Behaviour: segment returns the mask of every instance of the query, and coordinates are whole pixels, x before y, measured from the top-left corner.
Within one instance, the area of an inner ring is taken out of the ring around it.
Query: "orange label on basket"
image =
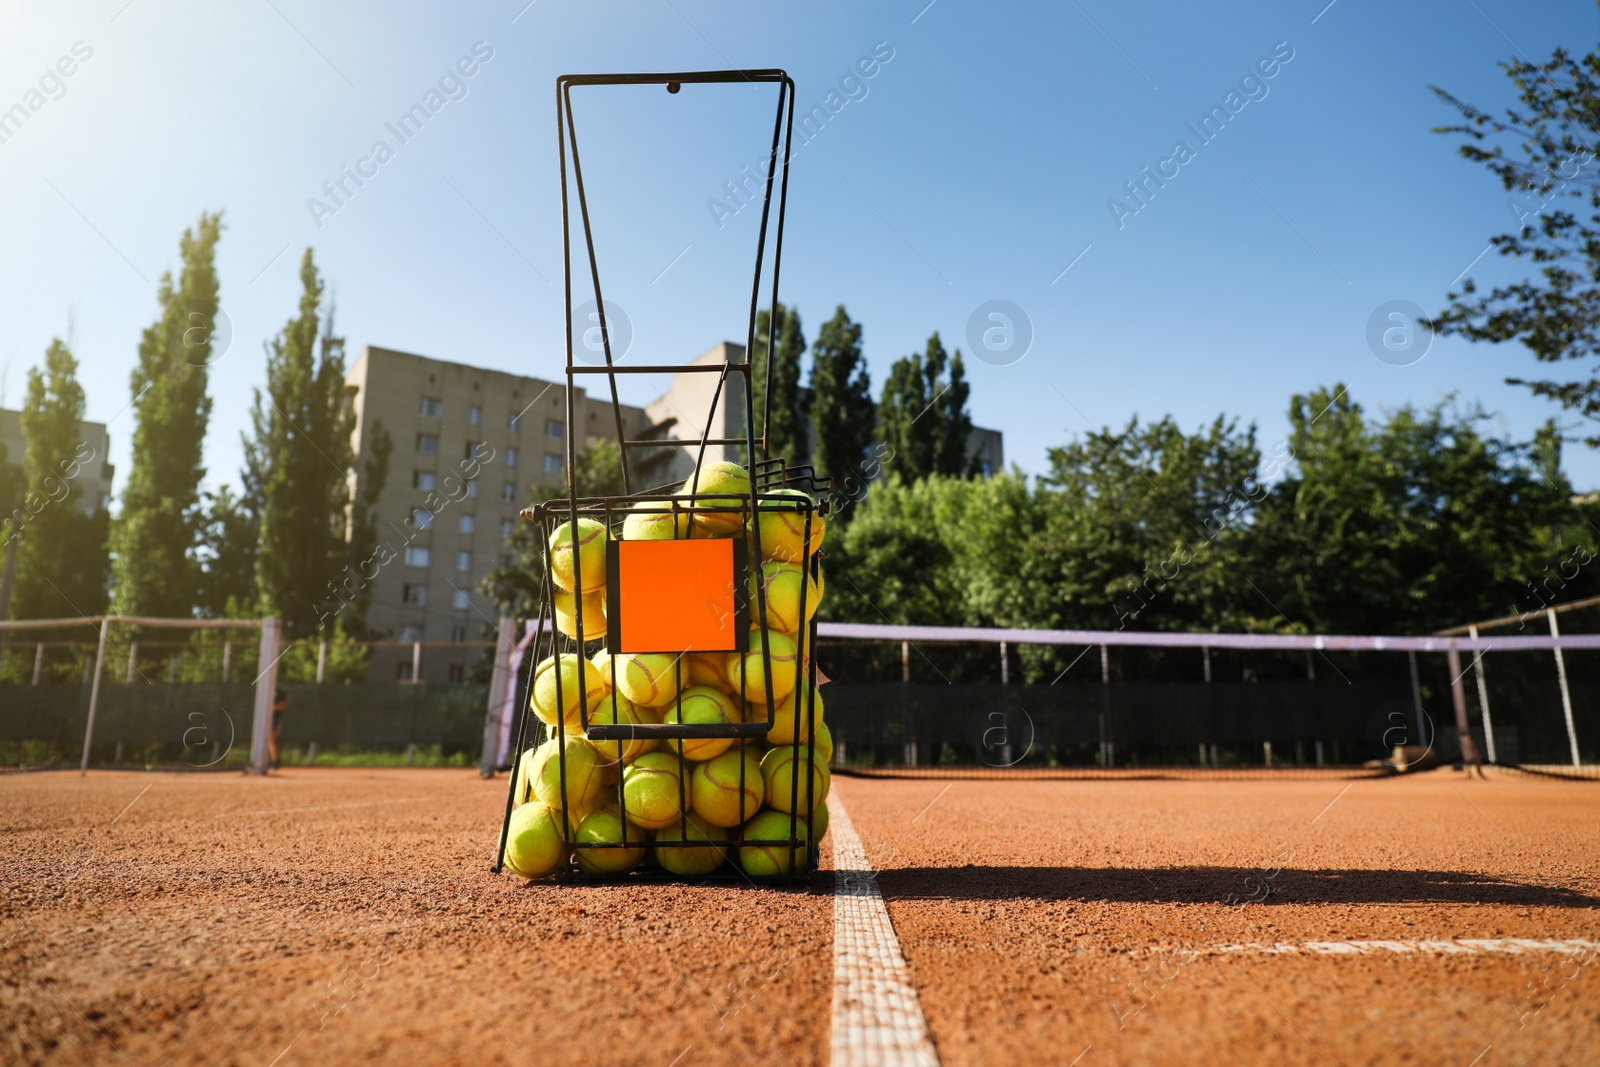
[[[742,618],[744,597],[738,594],[744,580],[740,574],[744,545],[740,538],[721,539],[612,541],[609,571],[613,577],[608,589],[608,649],[614,653],[641,652],[733,651],[745,644],[748,622]]]

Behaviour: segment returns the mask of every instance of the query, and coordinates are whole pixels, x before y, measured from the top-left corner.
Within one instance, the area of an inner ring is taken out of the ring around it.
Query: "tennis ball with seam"
[[[548,543],[551,571],[556,584],[566,590],[593,593],[603,588],[606,582],[606,544],[608,532],[603,524],[591,518],[578,518],[575,531],[571,521],[560,522],[550,536]],[[582,590],[576,588],[581,568]],[[575,556],[574,543],[578,549]]]

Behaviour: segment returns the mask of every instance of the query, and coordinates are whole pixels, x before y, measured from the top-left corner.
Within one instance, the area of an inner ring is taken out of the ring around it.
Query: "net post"
[[[255,683],[255,702],[253,720],[250,773],[260,775],[267,774],[269,761],[268,736],[271,727],[272,707],[277,681],[277,663],[279,648],[279,619],[270,617],[262,619],[258,663],[262,666]]]
[[[1570,750],[1571,762],[1574,767],[1580,766],[1581,762],[1575,730],[1574,720],[1567,673],[1561,647],[1557,642],[1554,652],[1566,729]],[[1547,614],[1551,635],[1559,641],[1560,636],[1555,608],[1547,608]]]
[[[139,643],[136,641],[130,643],[129,650],[129,657],[125,680],[125,684],[130,685],[134,683],[136,674],[138,673],[137,662],[138,664]]]
[[[479,767],[480,778],[493,778],[497,761],[499,735],[509,676],[509,662],[515,637],[514,630],[515,620],[512,616],[500,615],[497,641],[489,691]]]
[[[1475,766],[1481,772],[1482,761],[1470,732],[1467,714],[1465,690],[1462,678],[1464,674],[1456,642],[1452,639],[1447,646],[1447,658],[1451,679],[1452,698],[1463,769],[1468,771]]]
[[[421,643],[419,640],[412,643],[412,658],[411,683],[414,685],[420,683]]]
[[[103,671],[108,630],[110,623],[109,618],[102,618],[94,669],[92,686],[86,724],[80,770],[80,777],[85,777],[89,761]]]
[[[1008,643],[1002,640],[999,644],[1001,675],[1001,681],[1002,685],[1009,685],[1009,668]]]
[[[1479,701],[1485,729],[1485,738],[1489,764],[1498,764],[1495,741],[1485,676],[1482,664],[1482,651],[1475,648],[1473,664]],[[1475,624],[1468,627],[1469,636],[1476,641],[1478,635],[1478,628]]]
[[[232,645],[231,641],[225,640],[223,646],[221,677],[221,683],[226,684],[230,682],[231,665]]]
[[[1408,650],[1408,655],[1415,721],[1418,739],[1430,739],[1427,727],[1420,685],[1420,679],[1416,651]]]
[[[36,648],[32,678],[32,685],[37,686],[41,683],[45,644],[42,640],[36,643]]]
[[[910,683],[910,642],[907,640],[901,640],[901,647],[902,683]]]
[[[319,640],[317,666],[315,680],[318,685],[324,684],[328,642]]]

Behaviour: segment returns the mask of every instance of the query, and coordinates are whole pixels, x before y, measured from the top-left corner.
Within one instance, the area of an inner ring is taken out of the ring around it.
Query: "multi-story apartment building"
[[[566,387],[562,384],[369,346],[351,367],[346,381],[357,388],[354,444],[358,459],[357,492],[378,426],[393,440],[387,480],[373,507],[379,536],[393,556],[368,584],[368,626],[394,640],[436,642],[479,641],[497,621],[497,605],[478,591],[480,579],[498,565],[520,510],[531,502],[534,486],[564,486],[567,436],[575,432],[578,448],[596,439],[616,439],[616,427],[609,398],[592,398],[580,389],[574,393],[575,428],[566,424]],[[420,679],[436,685],[462,681],[482,655],[477,649],[424,649]],[[373,658],[371,678],[410,678],[411,651],[381,649]],[[623,407],[624,433],[636,438],[650,425],[642,409]]]

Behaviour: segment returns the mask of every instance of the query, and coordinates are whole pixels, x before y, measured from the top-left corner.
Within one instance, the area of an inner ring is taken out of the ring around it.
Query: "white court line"
[[[1456,938],[1428,940],[1358,940],[1263,944],[1255,943],[1214,945],[1208,950],[1215,953],[1241,953],[1253,955],[1287,955],[1354,956],[1382,954],[1513,955],[1535,952],[1553,952],[1565,954],[1592,953],[1600,949],[1600,941],[1581,939],[1490,939]]]
[[[873,871],[841,798],[835,792],[829,799],[830,829],[833,841],[835,874],[834,981],[832,1037],[833,1067],[879,1067],[904,1065],[940,1067],[915,988],[910,985],[908,970]]]

